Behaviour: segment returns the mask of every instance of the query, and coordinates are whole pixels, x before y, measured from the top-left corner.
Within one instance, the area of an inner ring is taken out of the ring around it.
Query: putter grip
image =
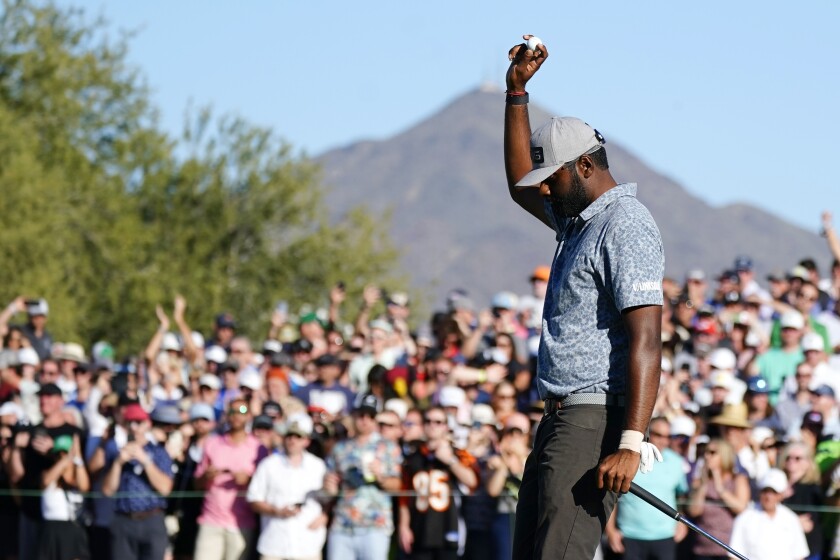
[[[680,516],[679,512],[651,493],[637,485],[636,483],[631,482],[630,492],[668,516],[678,521],[680,520]]]

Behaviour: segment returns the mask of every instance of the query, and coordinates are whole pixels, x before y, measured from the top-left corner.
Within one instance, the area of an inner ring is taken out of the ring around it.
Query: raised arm
[[[822,215],[823,229],[823,234],[826,238],[831,252],[834,259],[840,261],[840,238],[834,229],[831,212],[825,210]]]
[[[510,195],[515,202],[539,220],[551,227],[545,212],[543,198],[538,187],[516,188],[516,183],[532,169],[530,150],[530,139],[531,131],[527,104],[506,102],[504,126],[504,154],[506,174]],[[544,45],[539,45],[536,51],[530,50],[524,43],[515,46],[508,52],[511,63],[506,76],[507,93],[510,100],[520,101],[526,93],[525,87],[528,81],[536,72],[549,55]],[[524,35],[526,40],[532,36]]]
[[[181,335],[183,343],[183,353],[189,364],[194,364],[198,356],[198,349],[195,344],[192,337],[192,330],[185,319],[186,301],[182,295],[177,295],[174,301],[173,319]]]

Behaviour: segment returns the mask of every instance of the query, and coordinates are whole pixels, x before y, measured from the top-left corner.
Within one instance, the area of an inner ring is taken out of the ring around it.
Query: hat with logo
[[[824,424],[824,420],[823,416],[820,412],[816,411],[809,411],[804,415],[801,423],[802,427],[817,427],[820,431]]]
[[[734,264],[734,269],[737,271],[750,271],[753,267],[753,263],[751,258],[747,256],[742,255],[735,258]]]
[[[49,312],[49,307],[47,301],[42,298],[37,300],[29,301],[26,306],[26,311],[28,315],[33,316],[47,316]]]
[[[262,410],[263,414],[268,416],[272,418],[282,416],[283,412],[281,405],[275,401],[266,401],[263,405]]]
[[[605,143],[602,135],[596,130],[582,120],[572,117],[554,117],[531,134],[530,143],[533,169],[516,184],[517,188],[538,185],[567,163],[574,161],[582,155],[593,152]]]
[[[809,390],[811,393],[818,396],[827,396],[835,399],[835,392],[833,388],[829,385],[825,384],[822,384]]]
[[[379,411],[379,400],[374,394],[367,394],[358,401],[354,409],[354,412],[359,413],[366,413],[376,415]]]
[[[787,476],[785,474],[782,470],[775,468],[771,468],[760,478],[758,486],[759,490],[770,489],[778,493],[783,493],[787,490],[788,484]]]
[[[716,320],[711,317],[700,317],[696,322],[694,326],[695,333],[710,335],[714,335],[719,333],[718,325]]]
[[[806,281],[809,280],[809,275],[808,270],[804,267],[799,265],[792,268],[788,275],[787,274],[788,279],[798,279]]]
[[[407,294],[403,292],[393,292],[395,293],[390,293],[387,299],[387,304],[401,307],[405,307],[409,305],[409,298]]]
[[[285,435],[296,435],[304,437],[311,437],[314,425],[310,416],[302,413],[297,413],[290,416],[284,425],[281,424],[282,428],[281,428]]]
[[[754,376],[749,378],[747,382],[747,392],[753,393],[764,394],[770,393],[770,387],[766,379],[761,376]]]

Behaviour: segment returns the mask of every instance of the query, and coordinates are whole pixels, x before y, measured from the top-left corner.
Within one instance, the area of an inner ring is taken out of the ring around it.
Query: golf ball
[[[531,38],[527,40],[527,48],[532,51],[536,50],[538,45],[542,44],[542,40],[538,37],[536,36],[532,36]]]

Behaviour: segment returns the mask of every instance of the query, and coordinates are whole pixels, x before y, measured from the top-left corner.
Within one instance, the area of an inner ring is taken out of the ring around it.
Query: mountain
[[[435,114],[399,134],[381,141],[363,141],[329,151],[316,158],[323,166],[330,210],[335,220],[352,206],[363,205],[376,214],[391,212],[391,231],[396,245],[402,249],[402,266],[418,291],[427,295],[437,306],[451,288],[466,288],[478,305],[486,305],[493,293],[504,289],[527,294],[527,279],[536,264],[550,264],[555,246],[552,232],[513,203],[507,193],[502,152],[504,102],[501,91],[481,88],[462,95]],[[750,255],[760,276],[773,269],[789,269],[804,256],[814,257],[824,268],[830,260],[824,239],[746,203],[714,208],[670,179],[650,168],[637,156],[606,138],[611,171],[616,180],[638,182],[638,198],[650,209],[662,233],[666,257],[666,274],[681,281],[687,269],[702,268],[712,277],[731,265],[736,255]],[[546,110],[533,103],[529,106],[532,126],[538,126],[550,116]]]

